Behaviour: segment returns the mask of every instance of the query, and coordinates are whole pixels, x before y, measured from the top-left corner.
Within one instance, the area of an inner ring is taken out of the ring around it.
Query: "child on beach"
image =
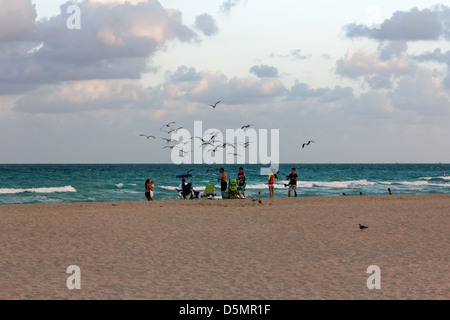
[[[153,190],[154,182],[149,179],[147,179],[145,183],[145,195],[147,199],[147,201],[153,201]]]
[[[269,192],[271,198],[274,197],[274,184],[277,180],[277,178],[275,174],[274,174],[271,169],[268,180]]]

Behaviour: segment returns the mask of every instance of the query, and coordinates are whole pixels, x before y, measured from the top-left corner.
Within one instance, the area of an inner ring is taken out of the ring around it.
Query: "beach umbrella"
[[[192,176],[193,175],[189,174],[183,173],[185,174],[180,174],[175,177],[181,179],[186,178],[192,178]]]
[[[192,175],[189,173],[183,173],[185,174],[180,174],[176,176],[176,178],[181,179],[186,179],[191,178],[190,182],[191,182],[192,185]]]

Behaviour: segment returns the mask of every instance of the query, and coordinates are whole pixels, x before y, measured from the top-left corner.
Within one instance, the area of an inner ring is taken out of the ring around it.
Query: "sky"
[[[214,128],[222,132],[249,124],[253,130],[279,130],[279,153],[281,163],[450,163],[450,7],[442,2],[425,1],[341,0],[296,1],[292,0],[91,0],[71,1],[49,0],[0,0],[0,163],[171,163],[171,152],[162,138],[170,136],[159,129],[166,123],[174,121],[173,128],[182,127],[193,133],[194,121],[202,121],[203,131]],[[79,16],[67,10],[72,4],[79,8]],[[75,18],[80,29],[67,27]],[[158,139],[147,139],[139,134],[155,135]],[[302,144],[310,140],[316,141],[303,149]],[[215,109],[208,105],[221,101]]]

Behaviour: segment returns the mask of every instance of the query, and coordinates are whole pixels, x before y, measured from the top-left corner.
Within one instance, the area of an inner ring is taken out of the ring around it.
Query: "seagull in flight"
[[[195,138],[197,138],[201,140],[203,142],[207,142],[209,141],[205,141],[202,137],[196,136],[195,136],[191,138],[191,140]]]
[[[241,129],[248,128],[252,125],[249,124],[247,125],[245,125],[241,127]]]
[[[210,142],[204,142],[199,146],[201,147],[205,145],[210,145],[214,147],[214,145]]]
[[[218,101],[214,104],[210,104],[209,106],[212,106],[210,107],[215,108],[217,105],[218,104],[222,101]]]
[[[175,145],[173,146],[167,146],[163,147],[163,149],[168,148],[173,149],[173,148],[178,146]]]
[[[235,145],[231,143],[223,143],[222,147],[225,148],[226,146],[230,146],[234,148],[235,148]]]
[[[304,145],[309,146],[310,143],[312,143],[310,142],[315,143],[315,141],[310,141],[312,140],[308,141],[307,143],[303,143],[302,145],[302,149],[303,148],[306,146]]]
[[[139,136],[143,136],[147,138],[147,139],[152,138],[156,139],[156,137],[152,135],[139,134],[141,135]]]
[[[212,134],[209,140],[214,140],[215,138],[220,132],[216,132],[212,133]]]
[[[176,129],[172,129],[168,131],[166,131],[169,135],[171,132],[175,132],[175,134],[178,130],[183,128],[184,127],[180,127]]]
[[[165,127],[170,127],[170,124],[176,123],[172,121],[173,122],[170,122],[162,126],[160,129],[162,132],[162,128]]]
[[[228,153],[233,155],[236,156],[242,156],[240,154],[236,153]]]
[[[210,171],[219,171],[219,168],[209,168],[211,169],[207,169],[206,173],[208,173]]]
[[[243,146],[245,147],[243,148],[247,148],[248,147],[250,143],[253,143],[251,142],[245,142],[240,144]]]
[[[166,138],[162,138],[164,141],[165,139],[168,145],[170,142],[175,142],[178,140],[174,140]]]

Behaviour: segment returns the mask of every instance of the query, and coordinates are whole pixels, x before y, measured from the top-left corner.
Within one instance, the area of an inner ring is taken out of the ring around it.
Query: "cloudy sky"
[[[78,1],[43,0],[0,0],[0,163],[171,163],[170,153],[161,137],[167,137],[159,128],[171,120],[193,132],[194,121],[203,121],[203,129],[216,128],[224,132],[250,123],[254,129],[280,129],[280,162],[311,163],[335,163],[450,162],[450,7],[440,2],[408,0],[339,0],[296,1],[292,0],[85,0]],[[75,3],[80,10],[80,29],[69,29],[67,23],[73,12],[66,9]],[[140,133],[157,135],[157,141],[140,137]],[[304,150],[300,144],[309,140],[317,141]],[[219,100],[216,109],[207,106]]]

